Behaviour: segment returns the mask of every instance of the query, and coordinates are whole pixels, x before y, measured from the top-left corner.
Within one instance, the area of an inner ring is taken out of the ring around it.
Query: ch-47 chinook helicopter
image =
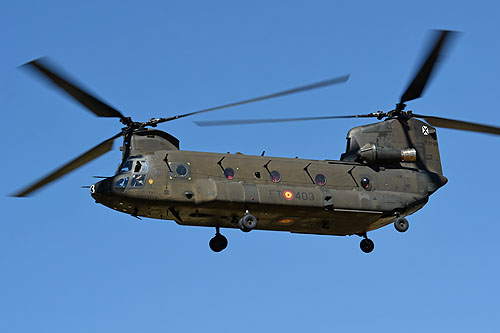
[[[118,117],[124,126],[121,131],[15,195],[19,197],[25,196],[111,150],[114,140],[123,136],[122,160],[114,176],[103,179],[90,187],[91,194],[96,202],[118,211],[138,217],[172,220],[182,225],[214,227],[217,232],[208,244],[213,251],[219,252],[226,248],[227,240],[220,232],[220,228],[239,228],[245,232],[255,229],[326,235],[358,235],[362,237],[360,245],[362,251],[370,253],[375,245],[367,236],[368,232],[392,223],[398,231],[405,232],[409,226],[406,217],[422,208],[434,192],[448,182],[442,171],[435,127],[500,134],[500,128],[415,113],[405,110],[405,103],[420,97],[440,55],[453,33],[449,31],[435,31],[436,38],[421,66],[393,110],[359,115],[297,118],[210,121],[196,122],[201,126],[252,124],[327,119],[372,117],[383,121],[353,128],[347,133],[347,148],[339,160],[313,160],[187,151],[179,150],[179,140],[167,133],[153,128],[162,123],[202,113],[345,82],[348,75],[280,92],[217,107],[165,118],[153,118],[145,122],[136,122],[119,111],[92,96],[60,73],[44,59],[34,60],[25,65],[60,88],[98,117]]]

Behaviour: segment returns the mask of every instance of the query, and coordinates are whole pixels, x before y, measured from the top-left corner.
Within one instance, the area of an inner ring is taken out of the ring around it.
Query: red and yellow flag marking
[[[284,198],[287,200],[291,200],[295,197],[294,196],[293,192],[289,191],[290,190],[285,190],[283,193]]]

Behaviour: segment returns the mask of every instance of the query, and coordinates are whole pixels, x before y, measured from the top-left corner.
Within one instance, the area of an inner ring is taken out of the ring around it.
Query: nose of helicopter
[[[111,194],[111,186],[112,178],[107,178],[105,179],[100,181],[90,186],[90,192],[92,197],[97,200],[103,196],[105,196]]]

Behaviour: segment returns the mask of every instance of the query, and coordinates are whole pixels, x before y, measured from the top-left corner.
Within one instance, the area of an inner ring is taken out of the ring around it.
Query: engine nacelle
[[[372,143],[367,143],[360,148],[357,152],[357,155],[360,160],[367,162],[380,162],[384,161],[389,162],[391,161],[396,162],[415,162],[416,160],[417,153],[414,148],[410,148],[399,150],[392,148],[378,147]]]
[[[416,118],[413,117],[408,119],[389,119],[376,123],[352,128],[347,135],[347,146],[346,151],[341,157],[341,161],[352,162],[366,161],[364,163],[387,164],[393,164],[406,163],[415,168],[442,175],[442,171],[436,132],[434,128],[428,124]]]

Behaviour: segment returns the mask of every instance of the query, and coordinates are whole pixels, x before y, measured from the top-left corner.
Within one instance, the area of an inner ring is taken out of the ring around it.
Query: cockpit
[[[115,189],[120,189],[124,190],[128,186],[130,188],[142,188],[145,184],[146,176],[148,168],[148,163],[141,154],[136,156],[130,156],[122,165],[118,172],[114,186]]]

